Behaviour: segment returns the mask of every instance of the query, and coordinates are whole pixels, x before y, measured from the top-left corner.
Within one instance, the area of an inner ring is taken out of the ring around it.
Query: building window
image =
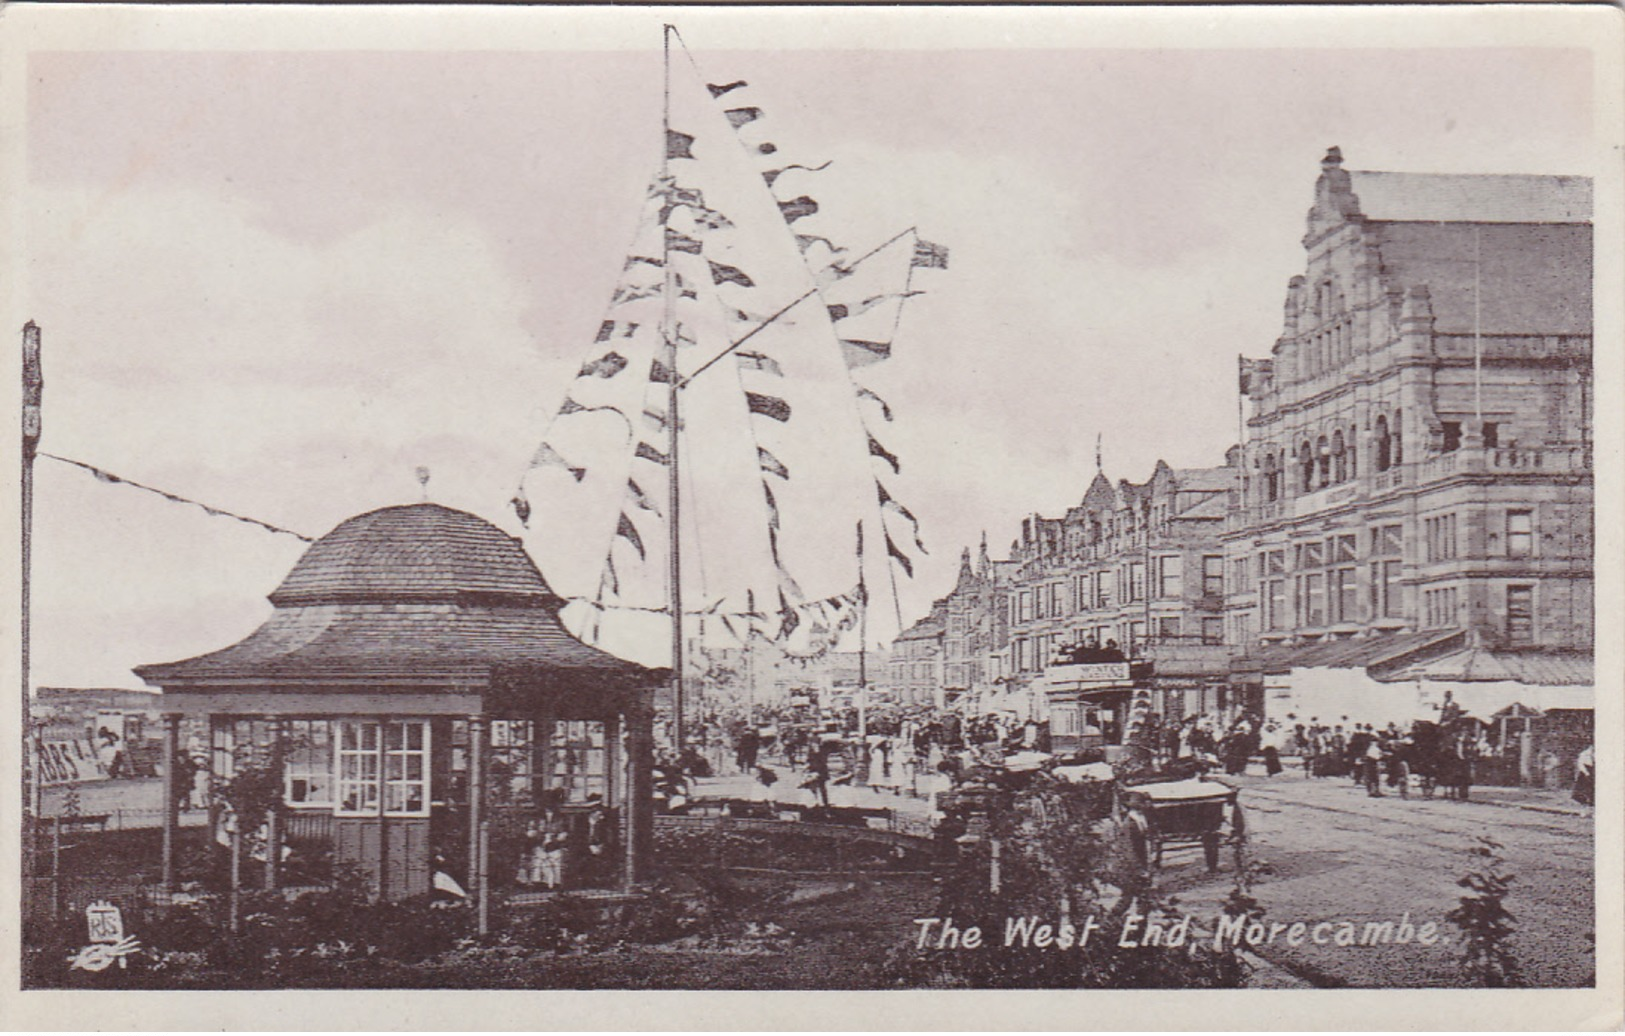
[[[1164,599],[1181,597],[1183,592],[1182,581],[1183,558],[1176,555],[1158,558],[1159,582],[1159,597]]]
[[[1499,444],[1498,427],[1498,423],[1494,422],[1482,422],[1482,436],[1483,446],[1490,449],[1497,448]]]
[[[1310,493],[1314,489],[1315,466],[1315,458],[1313,446],[1306,440],[1300,444],[1299,455],[1299,471],[1300,493]]]
[[[1455,452],[1460,448],[1462,435],[1461,423],[1457,421],[1447,421],[1441,423],[1442,433],[1442,440],[1441,453]]]
[[[1203,560],[1203,577],[1202,592],[1204,596],[1222,596],[1224,592],[1223,557],[1219,555],[1204,555]]]
[[[1456,515],[1451,514],[1426,518],[1424,522],[1427,558],[1430,562],[1453,559],[1457,556],[1456,545]]]
[[[1018,622],[1028,622],[1033,620],[1033,607],[1032,592],[1024,590],[1019,593],[1019,611]]]
[[[1333,433],[1331,447],[1333,470],[1333,480],[1338,483],[1346,481],[1349,476],[1344,438],[1341,428]]]
[[[1263,597],[1266,603],[1265,628],[1272,630],[1279,630],[1287,628],[1285,579],[1273,579],[1266,582],[1263,589]]]
[[[1532,553],[1533,546],[1532,523],[1532,512],[1528,510],[1513,510],[1506,513],[1506,549],[1508,557],[1529,557]]]
[[[1263,462],[1263,474],[1265,497],[1266,502],[1274,502],[1278,500],[1280,495],[1280,474],[1278,462],[1274,454],[1270,453],[1265,456]]]
[[[595,800],[608,801],[608,781],[607,748],[603,721],[562,720],[554,722],[551,744],[554,787],[564,790],[566,804],[585,804]]]
[[[1202,643],[1206,645],[1218,645],[1223,643],[1223,618],[1218,616],[1207,616],[1202,618]]]
[[[488,789],[495,803],[504,804],[526,801],[532,790],[534,743],[534,730],[531,722],[522,720],[493,720],[490,725],[490,754]]]
[[[1316,442],[1317,486],[1323,488],[1330,484],[1332,455],[1329,443],[1325,436],[1320,436]]]
[[[1127,600],[1131,602],[1144,601],[1146,592],[1145,579],[1145,565],[1141,562],[1132,562],[1129,566],[1129,591]]]
[[[1456,625],[1458,606],[1457,590],[1454,586],[1424,591],[1424,619],[1426,628],[1444,628]]]
[[[1298,544],[1296,548],[1295,568],[1299,571],[1320,568],[1323,563],[1324,553],[1323,544],[1319,542]]]
[[[1377,557],[1398,556],[1402,554],[1403,538],[1403,527],[1399,525],[1391,525],[1374,528],[1372,532],[1372,555]]]
[[[327,720],[292,720],[284,724],[284,782],[286,803],[293,807],[332,807],[334,764],[331,725]]]
[[[1403,598],[1401,582],[1402,562],[1395,560],[1372,562],[1372,582],[1373,612],[1376,617],[1393,618],[1403,617]]]
[[[1231,559],[1231,579],[1236,593],[1243,593],[1248,583],[1248,569],[1249,559],[1245,557]]]
[[[1324,625],[1326,616],[1325,609],[1325,576],[1320,573],[1312,573],[1302,577],[1303,607],[1303,618],[1305,625],[1318,626]]]
[[[1528,645],[1534,643],[1533,586],[1523,585],[1521,586],[1508,586],[1506,590],[1506,638],[1510,645]]]
[[[428,773],[429,727],[424,721],[396,721],[384,722],[345,720],[339,722],[338,768],[336,816],[428,816]]]
[[[1357,605],[1357,588],[1354,567],[1343,567],[1334,569],[1329,572],[1329,602],[1331,609],[1331,619],[1335,622],[1358,622]]]
[[[1387,420],[1385,416],[1379,416],[1376,421],[1374,430],[1375,450],[1375,465],[1376,471],[1381,472],[1387,471],[1392,465],[1392,444]]]
[[[1181,633],[1181,620],[1179,616],[1159,616],[1156,621],[1157,635],[1159,639],[1177,639]]]

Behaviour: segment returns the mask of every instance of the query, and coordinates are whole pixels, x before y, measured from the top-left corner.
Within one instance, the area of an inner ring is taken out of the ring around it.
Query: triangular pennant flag
[[[640,286],[632,285],[624,285],[617,288],[611,297],[611,305],[620,305],[632,302],[655,297],[660,294],[662,287],[658,284]]]
[[[602,323],[598,332],[595,338],[595,342],[600,343],[608,341],[612,336],[617,323],[613,320],[607,320]]]
[[[758,154],[769,155],[776,153],[778,149],[776,145],[770,142],[765,142],[757,146]]]
[[[778,591],[780,610],[781,626],[779,635],[780,639],[788,639],[800,625],[800,616],[789,604],[782,589]]]
[[[528,528],[528,522],[531,512],[531,507],[522,487],[509,502],[524,528]]]
[[[815,214],[819,211],[819,204],[807,195],[803,195],[789,201],[780,201],[778,204],[786,223],[792,223],[798,219]]]
[[[531,461],[530,467],[534,469],[545,467],[559,467],[569,471],[577,482],[582,481],[586,472],[585,468],[572,465],[550,445],[544,442],[539,445]]]
[[[617,536],[627,539],[637,551],[640,560],[646,559],[646,552],[640,535],[629,517],[623,512],[619,517],[616,533]]]
[[[911,579],[913,571],[911,560],[899,550],[888,535],[885,537],[888,554],[900,564]]]
[[[791,408],[788,402],[780,398],[752,392],[746,392],[747,404],[751,413],[759,414],[780,422],[787,422],[791,415]]]
[[[767,506],[769,529],[776,532],[780,527],[780,516],[774,495],[767,483],[763,482],[762,486]]]
[[[639,508],[653,513],[658,517],[662,516],[662,512],[652,498],[637,484],[635,480],[628,479],[628,489],[634,503]]]
[[[878,498],[883,511],[890,511],[897,514],[911,523],[916,547],[923,554],[929,553],[924,546],[919,534],[919,521],[909,509],[890,496],[884,485],[877,481]]]
[[[669,466],[671,459],[646,442],[639,442],[635,451],[635,457],[653,462],[663,466]]]
[[[744,107],[732,109],[726,109],[725,114],[732,126],[736,129],[746,124],[757,120],[763,117],[763,110],[757,107]]]
[[[745,273],[737,267],[708,260],[709,265],[714,284],[734,283],[746,288],[754,287],[754,281]]]
[[[629,361],[618,353],[612,351],[584,365],[578,373],[577,377],[594,377],[605,379],[613,377],[626,367]]]
[[[667,367],[658,357],[651,361],[649,379],[652,383],[669,384],[674,383],[677,379],[674,371]]]
[[[866,366],[888,359],[891,353],[891,344],[842,338],[841,343],[844,358],[848,368],[857,368]]]
[[[910,266],[916,268],[928,268],[947,269],[949,252],[947,247],[917,238],[913,255]]]
[[[801,164],[792,164],[781,168],[764,171],[762,175],[766,184],[771,187],[779,176],[789,171],[796,170],[815,172],[824,170],[831,165],[831,161],[827,161],[817,166],[809,166]]]
[[[784,376],[782,368],[775,359],[760,353],[740,351],[736,354],[739,366],[743,370],[754,370],[780,377]]]
[[[786,466],[773,454],[765,448],[757,447],[758,457],[761,470],[785,480],[789,480],[790,474]]]
[[[718,98],[734,90],[747,86],[749,82],[742,80],[738,80],[730,83],[721,85],[713,84],[707,84],[707,89],[713,99]]]
[[[672,251],[698,255],[702,250],[702,244],[698,239],[679,233],[668,228],[665,234],[666,247]]]
[[[628,256],[625,266],[626,269],[630,269],[640,264],[645,264],[655,268],[664,268],[664,262],[662,259],[637,255]]]
[[[561,406],[559,413],[561,416],[565,416],[585,411],[588,409],[575,401],[573,398],[566,397]]]
[[[814,245],[822,243],[835,255],[845,254],[847,249],[836,245],[828,238],[824,236],[796,234],[795,239],[800,250],[804,253]]]
[[[900,474],[900,464],[897,457],[889,451],[870,434],[868,441],[869,453],[886,461],[891,467],[895,473]]]
[[[883,418],[886,422],[892,422],[894,417],[892,410],[886,402],[873,391],[863,386],[858,386],[857,394],[859,398],[872,400],[881,407]]]
[[[666,156],[667,160],[684,159],[694,159],[691,148],[696,138],[692,135],[668,129],[666,133]]]

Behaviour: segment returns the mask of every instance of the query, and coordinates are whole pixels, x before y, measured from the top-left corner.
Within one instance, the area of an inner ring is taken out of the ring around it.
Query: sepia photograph
[[[384,990],[450,1011],[457,991],[881,991],[917,995],[951,1028],[959,993],[999,991],[1018,1012],[1062,991],[1162,991],[1169,1014],[1124,1025],[1221,1024],[1180,991],[1245,991],[1256,1023],[1347,990],[1406,991],[1381,1009],[1410,1028],[1512,1025],[1481,989],[1565,991],[1528,1025],[1619,1025],[1620,12],[1597,8],[394,8],[302,10],[22,5],[0,20],[4,319],[19,377],[20,485],[10,500],[17,704],[5,715],[13,1002],[118,1012],[125,992]]]

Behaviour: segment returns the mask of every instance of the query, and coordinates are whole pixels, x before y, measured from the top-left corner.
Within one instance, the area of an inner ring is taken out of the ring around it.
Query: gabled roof
[[[894,638],[894,642],[930,639],[943,635],[946,628],[946,601],[939,600],[934,603],[930,613]]]
[[[1228,493],[1214,493],[1208,495],[1195,504],[1174,515],[1175,519],[1221,519],[1227,517],[1230,511]]]
[[[1588,177],[1548,175],[1446,174],[1348,170],[1349,185],[1357,199],[1359,212],[1369,220],[1396,221],[1516,223],[1566,223],[1589,222],[1592,212],[1592,182]]]
[[[1173,469],[1174,482],[1180,491],[1219,491],[1233,489],[1237,481],[1237,468],[1219,465],[1218,467],[1189,468]]]

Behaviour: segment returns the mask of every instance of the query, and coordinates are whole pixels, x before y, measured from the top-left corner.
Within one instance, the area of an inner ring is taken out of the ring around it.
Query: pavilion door
[[[335,862],[357,866],[367,878],[370,890],[381,898],[392,901],[429,893],[431,886],[429,823],[427,818],[340,818],[335,819]]]

